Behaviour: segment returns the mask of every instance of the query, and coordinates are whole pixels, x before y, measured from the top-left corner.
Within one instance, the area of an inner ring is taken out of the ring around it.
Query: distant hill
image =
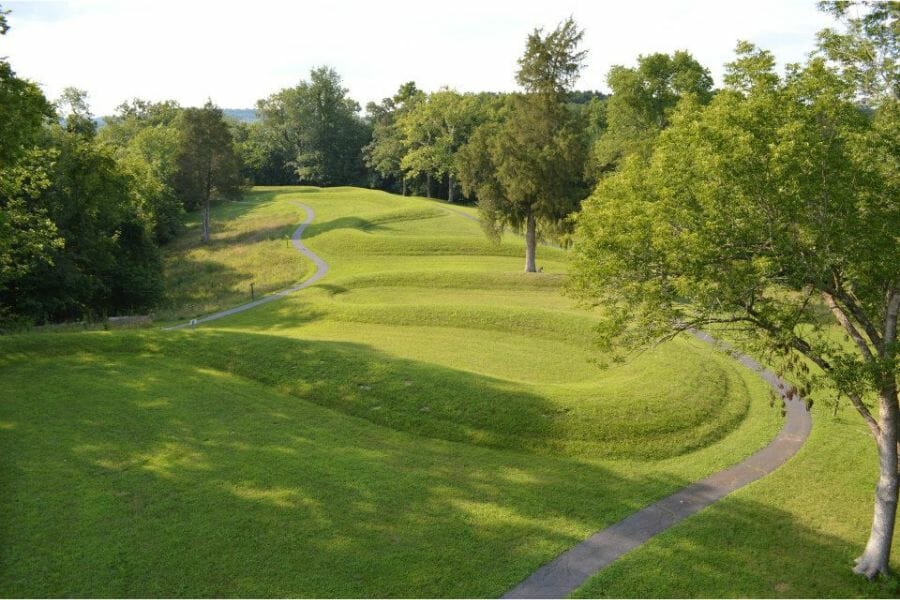
[[[255,109],[241,108],[224,108],[223,110],[225,117],[244,122],[253,122],[259,119]]]

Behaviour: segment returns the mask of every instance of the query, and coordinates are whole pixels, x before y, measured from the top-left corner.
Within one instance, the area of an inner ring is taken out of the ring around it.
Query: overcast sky
[[[814,0],[667,0],[578,1],[562,0],[499,2],[489,0],[399,1],[189,1],[0,1],[11,12],[11,31],[0,39],[0,56],[7,56],[19,76],[37,81],[52,99],[67,85],[86,89],[96,115],[108,114],[123,100],[137,97],[154,100],[174,99],[185,105],[199,105],[209,98],[224,108],[253,107],[256,100],[308,77],[311,67],[329,64],[339,72],[352,97],[362,103],[392,95],[402,82],[412,80],[428,92],[445,85],[461,91],[514,90],[514,72],[528,33],[536,27],[551,28],[571,14],[586,31],[583,47],[590,51],[578,88],[607,90],[605,78],[611,64],[633,65],[640,54],[688,49],[721,82],[722,65],[730,59],[737,40],[746,39],[773,51],[781,64],[803,60],[814,47],[815,32],[833,23],[816,9]]]

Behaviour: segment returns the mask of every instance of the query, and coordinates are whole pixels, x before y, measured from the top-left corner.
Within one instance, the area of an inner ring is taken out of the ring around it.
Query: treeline
[[[710,74],[687,54],[642,56],[636,68],[615,67],[609,76],[612,98],[597,92],[573,90],[584,53],[576,49],[582,34],[571,20],[545,36],[538,30],[530,37],[517,74],[522,93],[460,93],[446,88],[427,94],[411,82],[402,84],[394,96],[360,109],[331,67],[313,68],[308,79],[258,101],[253,123],[228,118],[211,102],[200,108],[137,99],[121,104],[113,115],[98,120],[91,113],[85,93],[71,87],[51,103],[34,83],[17,77],[7,60],[0,61],[0,278],[0,327],[61,321],[147,311],[165,301],[160,247],[179,234],[187,210],[201,212],[201,241],[211,238],[210,204],[236,196],[249,185],[355,185],[457,201],[479,202],[486,231],[495,238],[507,225],[527,234],[526,270],[533,271],[536,240],[566,234],[572,213],[598,179],[629,153],[646,151],[656,132],[665,127],[668,111],[687,93],[707,102],[711,94]],[[3,34],[8,29],[6,13],[1,11]]]
[[[551,31],[536,30],[529,36],[515,75],[521,90],[515,93],[461,93],[446,88],[428,94],[411,82],[403,83],[392,97],[367,104],[365,115],[331,67],[314,68],[306,80],[257,101],[255,122],[228,119],[211,101],[201,108],[182,108],[175,102],[124,102],[98,129],[82,92],[71,89],[52,105],[34,83],[18,78],[7,61],[0,61],[0,210],[0,322],[38,323],[148,310],[165,299],[159,248],[179,233],[185,211],[201,211],[201,240],[210,240],[209,205],[220,199],[235,198],[247,185],[359,185],[400,193],[477,203],[486,233],[496,240],[506,227],[526,235],[525,271],[536,271],[535,252],[540,238],[567,243],[583,199],[630,158],[648,160],[660,135],[686,106],[707,107],[717,94],[709,70],[684,51],[640,56],[634,66],[614,66],[606,79],[611,95],[574,89],[587,52],[579,48],[583,33],[570,18]]]
[[[125,105],[99,131],[83,92],[68,88],[56,102],[50,103],[34,83],[18,78],[7,61],[0,61],[0,234],[0,326],[6,329],[24,324],[72,320],[149,310],[163,299],[164,287],[160,246],[178,234],[185,210],[207,209],[212,198],[236,197],[241,190],[240,162],[230,130],[219,109],[209,104],[201,108],[180,108],[173,103],[154,104],[138,101]],[[208,239],[208,217],[202,234]],[[7,28],[4,14],[2,32]]]

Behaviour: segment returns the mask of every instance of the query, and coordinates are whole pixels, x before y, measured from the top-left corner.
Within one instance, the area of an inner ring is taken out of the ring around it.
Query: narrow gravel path
[[[755,371],[786,401],[786,420],[780,432],[771,443],[742,462],[690,485],[598,532],[539,569],[517,586],[505,594],[503,598],[563,598],[572,593],[589,578],[600,571],[622,555],[730,493],[772,472],[794,455],[805,442],[811,430],[811,417],[802,399],[787,399],[782,391],[789,386],[776,375],[748,356],[732,351],[733,358]],[[693,333],[697,338],[714,345],[719,343],[706,333],[698,331]]]
[[[732,492],[772,472],[794,455],[805,442],[811,430],[811,417],[802,399],[785,397],[784,392],[789,386],[776,375],[746,355],[732,352],[734,358],[757,373],[786,401],[786,420],[780,432],[771,443],[742,462],[694,483],[598,532],[542,567],[502,597],[507,598],[562,598],[572,593],[588,579],[622,555],[689,516],[694,514]],[[307,204],[295,203],[307,213],[307,218],[294,232],[291,240],[294,247],[316,265],[316,272],[304,282],[249,303],[196,319],[193,324],[204,323],[242,312],[311,286],[325,276],[329,268],[327,263],[307,248],[301,241],[302,233],[314,218],[314,211]],[[695,331],[695,337],[713,345],[719,343],[705,332]],[[477,217],[446,207],[448,211],[470,220],[478,221]],[[166,329],[178,329],[192,326],[189,321]]]
[[[192,321],[165,328],[165,330],[181,329],[215,320],[251,309],[263,304],[280,299],[290,294],[311,286],[327,274],[329,268],[328,264],[304,245],[301,240],[302,234],[315,217],[313,208],[301,203],[293,203],[306,212],[307,217],[292,234],[291,242],[296,250],[311,260],[315,263],[316,271],[310,278],[294,286],[263,297],[257,300],[199,318]]]

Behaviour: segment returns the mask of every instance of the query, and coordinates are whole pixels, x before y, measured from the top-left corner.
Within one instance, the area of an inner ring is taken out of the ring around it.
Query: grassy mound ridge
[[[413,436],[319,407],[278,389],[306,390],[311,399],[334,388],[331,372],[307,367],[345,358],[365,374],[389,358],[376,353],[360,363],[362,347],[345,343],[292,343],[273,358],[285,383],[261,384],[206,365],[217,349],[228,348],[226,368],[251,372],[262,364],[250,338],[268,337],[197,331],[192,334],[102,333],[60,335],[48,354],[44,335],[0,339],[0,366],[5,384],[0,390],[0,533],[4,542],[0,560],[0,594],[7,596],[499,596],[538,565],[598,529],[765,442],[768,430],[746,426],[772,417],[772,412],[759,405],[732,437],[686,458],[665,462],[589,461],[502,451]],[[474,396],[496,382],[480,382],[439,367],[410,364],[406,368],[431,369],[460,393]]]
[[[460,209],[439,203],[349,188],[261,190],[248,197],[245,213],[220,214],[224,229],[248,229],[257,215],[276,215],[302,201],[315,211],[315,219],[304,233],[304,243],[330,263],[329,277],[301,295],[217,322],[212,327],[266,335],[248,336],[244,352],[257,358],[249,365],[233,357],[229,345],[198,351],[207,366],[254,378],[311,401],[400,430],[426,436],[502,448],[585,457],[623,457],[647,460],[679,455],[719,440],[740,423],[751,400],[745,377],[733,364],[701,345],[682,342],[666,346],[603,373],[596,366],[597,354],[592,345],[595,316],[561,295],[566,255],[561,249],[542,247],[539,254],[548,272],[528,275],[520,272],[522,240],[509,234],[498,245],[486,240],[479,224],[454,212]],[[298,366],[281,347],[300,342],[350,342],[373,348],[392,358],[373,365],[367,350],[329,358],[326,363]],[[313,392],[291,379],[299,372],[305,379],[318,369],[331,387]],[[478,394],[460,393],[462,379],[478,380]],[[421,363],[414,377],[402,375],[402,365]],[[452,369],[437,376],[429,370],[432,365]]]
[[[695,344],[676,343],[678,351],[649,353],[632,362],[609,370],[600,381],[574,385],[534,386],[384,354],[370,345],[322,340],[307,340],[237,331],[197,331],[175,336],[160,333],[61,335],[51,352],[40,352],[40,337],[19,338],[8,358],[55,355],[171,357],[198,367],[232,373],[256,381],[296,397],[383,425],[421,436],[534,453],[590,457],[654,459],[676,456],[715,442],[739,425],[749,409],[749,398],[761,393],[751,373],[731,369],[726,357],[710,357]],[[668,377],[667,385],[641,393],[634,392],[646,378]],[[670,377],[676,366],[682,370],[677,378]]]

